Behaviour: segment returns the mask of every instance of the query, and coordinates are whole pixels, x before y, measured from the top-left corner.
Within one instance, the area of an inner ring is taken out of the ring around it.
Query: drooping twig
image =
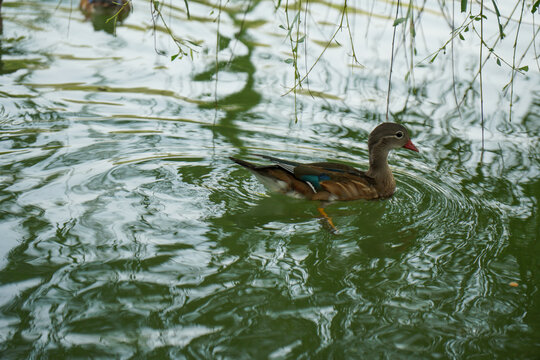
[[[392,40],[391,53],[391,59],[389,75],[388,84],[387,98],[386,107],[386,121],[390,120],[389,119],[389,107],[391,88],[391,81],[393,68],[394,58],[395,37],[396,33],[396,25],[394,22],[394,27]],[[395,19],[396,21],[398,18],[399,11],[400,5],[400,0],[398,0],[396,8],[396,12]]]
[[[517,27],[515,40],[513,48],[513,60],[512,64],[511,81],[510,79],[511,84],[510,95],[509,116],[509,121],[511,121],[512,117],[513,96],[514,84],[514,78],[516,70],[516,55],[518,38],[522,19],[525,1],[522,1],[522,6],[520,15],[520,19]]]
[[[483,61],[482,63],[483,57],[483,24],[484,26],[483,11],[484,6],[483,4],[483,0],[481,0],[480,9],[480,26],[481,30],[480,37],[481,42],[479,48],[480,48],[479,55],[479,74],[480,96],[481,122],[481,158],[480,162],[482,163],[483,159],[483,155],[485,142],[484,125],[484,113],[483,90],[483,76],[482,67]]]

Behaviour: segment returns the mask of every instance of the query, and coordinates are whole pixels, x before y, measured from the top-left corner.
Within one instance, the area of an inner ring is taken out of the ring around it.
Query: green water
[[[421,153],[396,150],[389,159],[397,182],[397,193],[389,200],[341,202],[326,207],[340,233],[332,233],[317,211],[317,203],[268,194],[251,174],[228,160],[228,156],[248,157],[259,152],[302,161],[338,160],[364,168],[367,163],[367,135],[384,118],[391,32],[390,6],[378,3],[371,20],[360,12],[353,16],[357,55],[364,66],[350,66],[347,47],[331,47],[309,77],[314,97],[306,91],[295,96],[282,96],[294,80],[286,34],[271,2],[254,3],[245,16],[246,2],[229,2],[220,22],[219,70],[216,85],[216,15],[211,4],[190,2],[193,20],[187,22],[183,1],[163,12],[176,33],[202,45],[192,59],[169,61],[175,49],[166,33],[153,34],[148,2],[140,0],[115,35],[93,29],[74,5],[52,1],[7,2],[3,3],[3,32],[0,53],[0,358],[4,359],[118,358],[337,359],[471,358],[534,359],[540,357],[540,282],[538,201],[540,197],[540,76],[532,61],[528,74],[517,77],[511,122],[507,95],[501,90],[509,75],[492,62],[485,67],[485,148],[481,146],[480,112],[477,83],[458,113],[454,104],[450,56],[441,56],[431,65],[417,68],[414,85],[404,80],[408,61],[397,59],[392,92],[391,118],[407,125]],[[316,42],[330,37],[339,12],[327,4],[313,3],[312,11],[327,14],[311,32],[309,58],[312,62],[324,48]],[[457,48],[456,89],[462,93],[474,76],[478,49]],[[430,4],[423,20],[425,43],[445,41],[449,29],[433,26],[441,22],[437,3]],[[357,8],[369,10],[372,4],[357,3]]]

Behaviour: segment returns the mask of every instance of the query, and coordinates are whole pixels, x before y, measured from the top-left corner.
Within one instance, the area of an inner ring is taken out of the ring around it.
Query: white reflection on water
[[[77,351],[123,357],[164,352],[171,356],[275,357],[373,355],[462,357],[468,354],[515,355],[514,347],[532,353],[538,329],[528,317],[539,305],[534,295],[538,283],[533,250],[537,197],[533,191],[538,181],[538,72],[516,79],[513,123],[507,122],[508,96],[499,91],[509,78],[492,60],[485,67],[486,150],[481,153],[477,94],[464,104],[461,118],[454,108],[449,49],[432,64],[416,68],[410,83],[404,80],[408,65],[400,42],[394,76],[391,111],[410,127],[421,154],[395,153],[390,160],[399,185],[395,197],[387,201],[338,203],[327,208],[342,233],[338,237],[325,230],[313,204],[266,194],[255,179],[226,160],[227,155],[273,152],[290,159],[338,159],[361,166],[367,164],[366,135],[384,116],[393,10],[387,3],[374,2],[372,19],[364,14],[353,15],[355,49],[364,67],[351,66],[347,31],[338,33],[339,47],[331,47],[309,77],[309,87],[320,93],[313,98],[306,92],[297,96],[299,123],[294,124],[294,96],[282,96],[295,80],[291,66],[283,61],[290,57],[282,12],[275,13],[271,2],[260,2],[244,19],[262,22],[235,38],[242,12],[222,14],[219,32],[232,40],[218,55],[222,67],[215,90],[215,16],[212,4],[189,2],[194,20],[188,21],[181,5],[169,13],[174,33],[203,44],[192,60],[173,61],[155,54],[154,47],[174,53],[168,34],[153,35],[147,1],[134,1],[135,10],[114,35],[94,31],[76,10],[69,18],[69,4],[50,1],[25,3],[5,2],[0,105],[3,113],[0,134],[2,261],[0,296],[3,347],[31,357],[77,355]],[[340,11],[320,3],[310,5],[307,60],[301,50],[301,71],[311,66],[334,30]],[[417,61],[441,45],[450,36],[436,3],[429,3],[417,32]],[[477,66],[478,53],[468,42],[456,43],[456,85],[460,93],[467,88]],[[500,54],[511,59],[513,45],[508,40]],[[493,33],[493,22],[486,22],[486,32]],[[508,287],[509,281],[519,281],[519,288]],[[362,9],[366,4],[357,2],[349,6]],[[243,10],[243,3],[229,5]]]

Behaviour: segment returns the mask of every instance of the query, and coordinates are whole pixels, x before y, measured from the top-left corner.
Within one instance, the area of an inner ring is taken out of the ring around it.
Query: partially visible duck
[[[80,0],[80,8],[87,20],[91,20],[96,30],[104,30],[111,33],[114,29],[115,21],[108,21],[109,19],[117,14],[116,20],[122,22],[131,13],[131,1],[127,0]]]
[[[369,159],[369,168],[367,173],[345,164],[327,162],[301,163],[264,155],[260,156],[271,161],[274,165],[266,165],[260,166],[231,156],[230,159],[249,170],[268,188],[273,191],[307,199],[328,201],[339,200],[376,199],[387,198],[393,195],[396,184],[387,160],[388,152],[393,149],[404,148],[418,152],[418,148],[411,141],[408,130],[402,125],[388,122],[379,125],[370,133],[368,141]]]

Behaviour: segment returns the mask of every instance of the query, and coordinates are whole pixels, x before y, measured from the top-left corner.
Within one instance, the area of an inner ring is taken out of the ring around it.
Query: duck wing
[[[274,165],[259,166],[237,159],[231,159],[249,169],[271,190],[286,193],[299,193],[309,199],[318,200],[340,200],[371,199],[379,197],[375,188],[375,180],[356,168],[344,164],[328,162],[318,162],[305,164],[293,161],[285,160],[266,155],[258,155],[273,162]]]
[[[375,180],[356,168],[344,164],[324,162],[326,163],[320,163],[300,164],[294,168],[294,173],[295,177],[311,184],[317,193],[311,199],[328,200],[344,200],[367,199],[373,199],[379,197],[375,185]]]

